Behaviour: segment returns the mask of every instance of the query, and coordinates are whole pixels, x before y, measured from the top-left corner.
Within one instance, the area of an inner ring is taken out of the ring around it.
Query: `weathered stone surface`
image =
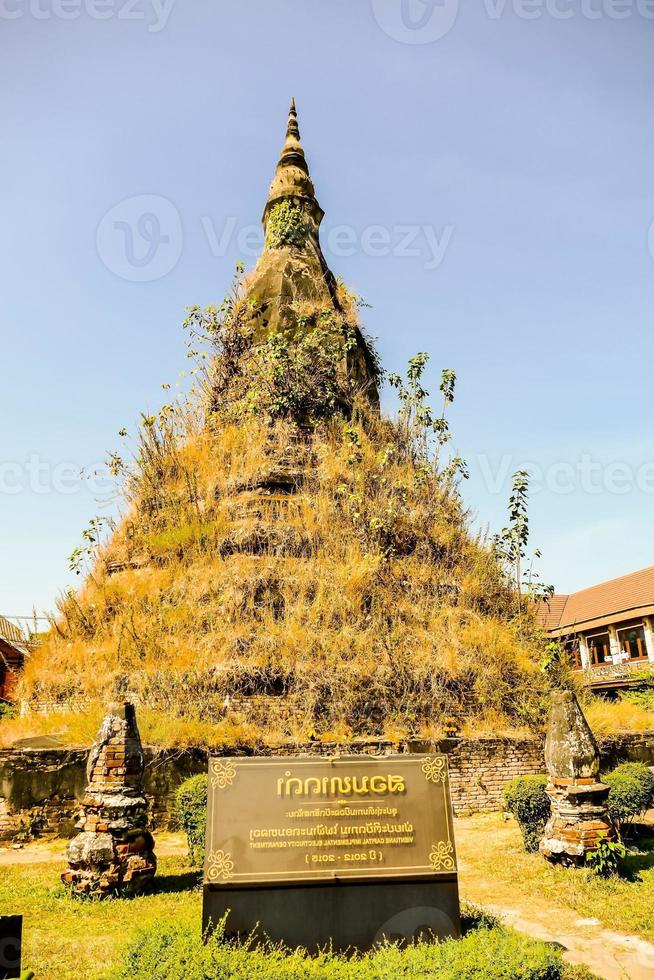
[[[552,695],[549,723],[545,746],[545,759],[548,773],[559,779],[593,778],[599,776],[599,752],[597,744],[574,694],[569,691],[555,691]]]
[[[113,703],[109,708],[88,759],[87,768],[88,794],[101,793],[127,793],[131,790],[139,792],[142,782],[144,764],[142,748],[137,726],[134,705],[127,703],[123,704]]]
[[[142,890],[155,874],[154,840],[147,829],[147,802],[142,793],[143,755],[133,704],[112,704],[104,720],[88,759],[87,770],[88,783],[76,825],[80,832],[70,843],[67,850],[68,868],[62,876],[63,882],[77,892],[102,897],[121,892],[134,893]]]
[[[573,692],[553,692],[548,730],[545,747],[545,759],[550,780],[546,790],[550,800],[551,812],[540,847],[541,853],[550,860],[570,864],[583,864],[588,853],[596,849],[602,840],[615,840],[616,834],[607,812],[609,787],[599,781],[600,759],[598,747]]]
[[[78,865],[85,864],[108,864],[112,862],[114,857],[114,844],[113,837],[108,833],[89,832],[79,833],[69,844],[67,850],[67,857],[70,864]]]

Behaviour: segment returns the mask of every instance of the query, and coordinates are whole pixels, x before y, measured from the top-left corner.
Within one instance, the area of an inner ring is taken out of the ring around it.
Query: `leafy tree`
[[[82,532],[83,543],[74,549],[69,558],[69,570],[78,575],[82,573],[85,563],[93,561],[100,546],[103,528],[113,529],[113,522],[108,518],[97,516],[90,520],[89,525]]]
[[[436,472],[439,468],[441,451],[452,438],[449,423],[446,416],[447,410],[454,400],[457,376],[453,370],[447,368],[442,371],[439,389],[444,398],[440,415],[436,416],[427,401],[430,393],[423,386],[423,376],[430,356],[422,351],[409,360],[406,379],[394,373],[388,375],[390,385],[397,390],[400,403],[399,423],[406,444],[412,448],[414,462],[430,463]],[[446,479],[453,482],[459,477],[467,479],[469,474],[466,462],[456,454],[442,471]]]
[[[525,574],[524,563],[527,557],[530,535],[528,510],[529,488],[529,474],[527,470],[519,470],[514,474],[508,508],[509,516],[509,524],[493,539],[497,557],[504,563],[508,578],[515,593],[519,620],[523,610],[523,597],[533,600],[542,600],[552,596],[554,592],[554,586],[540,583],[538,573],[534,571],[533,560],[541,558],[541,553],[537,548],[530,558]]]

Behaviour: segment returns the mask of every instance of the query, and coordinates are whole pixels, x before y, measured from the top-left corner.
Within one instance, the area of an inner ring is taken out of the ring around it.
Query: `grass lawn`
[[[160,857],[155,889],[142,898],[95,902],[81,901],[70,898],[58,881],[63,865],[63,841],[37,847],[44,860],[38,863],[27,862],[27,853],[16,854],[17,864],[0,864],[0,910],[4,913],[22,913],[25,918],[24,965],[34,970],[38,980],[105,980],[120,963],[122,954],[137,927],[174,922],[188,925],[190,933],[198,931],[201,914],[201,893],[198,873],[189,870],[185,855]],[[556,909],[567,908],[580,918],[595,918],[608,928],[654,940],[654,838],[641,842],[642,853],[630,857],[627,862],[630,879],[598,880],[585,871],[567,871],[549,866],[539,855],[528,855],[523,852],[519,832],[514,822],[504,823],[498,814],[457,820],[457,848],[461,865],[460,882],[463,899],[476,903],[545,912],[556,923]],[[159,840],[163,851],[165,837]]]
[[[584,869],[572,871],[550,865],[538,854],[525,854],[515,821],[504,822],[499,814],[490,814],[457,821],[457,853],[462,864],[461,877],[464,895],[472,902],[512,905],[519,902],[532,909],[545,906],[566,906],[583,918],[596,918],[606,927],[654,941],[654,827],[650,837],[641,837],[637,842],[638,853],[629,855],[626,860],[626,878],[597,879]]]
[[[196,926],[201,916],[201,893],[198,874],[190,870],[184,857],[167,857],[160,860],[154,891],[143,897],[102,902],[76,900],[69,897],[58,880],[64,861],[0,867],[0,909],[4,914],[19,913],[24,915],[24,967],[34,970],[38,980],[105,980],[108,972],[115,967],[126,944],[137,926],[145,926],[163,919],[185,921]]]

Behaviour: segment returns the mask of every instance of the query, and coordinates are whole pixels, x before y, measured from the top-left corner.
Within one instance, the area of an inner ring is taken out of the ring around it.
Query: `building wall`
[[[579,649],[582,666],[587,668],[592,666],[588,640],[599,633],[608,633],[609,641],[609,651],[612,657],[620,656],[620,644],[618,632],[630,626],[643,626],[645,641],[644,653],[647,657],[620,662],[637,668],[648,663],[654,663],[654,617],[645,616],[631,620],[620,620],[603,626],[576,632],[571,629],[570,636],[576,636],[579,641]]]
[[[24,665],[24,654],[9,642],[4,636],[0,635],[0,698],[7,700],[12,700],[19,675]],[[2,621],[0,616],[0,626]]]
[[[18,668],[12,669],[0,663],[0,699],[8,701],[13,701],[15,691],[18,679]]]
[[[0,750],[0,839],[9,839],[32,826],[44,833],[71,836],[74,831],[74,816],[85,787],[87,750]],[[452,739],[435,742],[415,741],[398,746],[385,742],[362,742],[347,748],[348,752],[362,752],[382,755],[395,751],[421,752],[444,751],[448,755],[453,806],[457,814],[501,810],[503,790],[509,780],[517,776],[544,772],[543,745],[539,740],[482,739]],[[207,771],[207,754],[202,750],[161,751],[146,750],[144,786],[150,804],[152,824],[156,828],[167,828],[171,821],[175,791],[182,781],[191,775]],[[619,736],[601,744],[603,769],[607,771],[623,761],[632,760],[654,765],[654,734]],[[275,753],[285,755],[334,753],[336,745],[290,746]]]

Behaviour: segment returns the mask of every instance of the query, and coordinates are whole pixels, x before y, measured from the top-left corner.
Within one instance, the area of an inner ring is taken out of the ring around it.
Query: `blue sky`
[[[512,471],[526,464],[538,467],[531,504],[532,542],[542,550],[541,575],[565,592],[654,563],[652,400],[654,265],[652,160],[654,147],[654,3],[644,0],[469,0],[465,7],[449,0],[0,0],[1,178],[0,262],[2,366],[0,377],[0,612],[13,615],[50,608],[58,591],[71,582],[66,560],[90,518],[112,506],[73,475],[119,444],[118,431],[163,402],[162,382],[174,382],[185,365],[181,322],[185,305],[220,300],[239,258],[253,265],[257,227],[283,137],[289,97],[297,98],[303,141],[323,209],[325,253],[333,269],[371,304],[365,319],[389,370],[400,370],[415,351],[431,352],[434,388],[441,367],[455,368],[460,382],[451,420],[456,446],[472,470],[464,492],[479,525],[502,526]]]

